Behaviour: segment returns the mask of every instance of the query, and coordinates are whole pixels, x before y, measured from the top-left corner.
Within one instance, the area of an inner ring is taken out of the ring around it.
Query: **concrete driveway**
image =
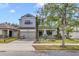
[[[34,51],[34,48],[32,46],[33,41],[25,41],[21,40],[17,40],[10,43],[2,44],[0,44],[0,51]]]

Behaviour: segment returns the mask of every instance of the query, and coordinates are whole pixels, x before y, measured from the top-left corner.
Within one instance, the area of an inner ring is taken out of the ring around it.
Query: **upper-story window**
[[[25,24],[31,24],[33,23],[29,20],[27,20],[26,19]]]

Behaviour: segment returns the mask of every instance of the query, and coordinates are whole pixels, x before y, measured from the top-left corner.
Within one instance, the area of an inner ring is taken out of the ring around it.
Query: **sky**
[[[36,13],[37,9],[43,5],[43,3],[0,3],[0,23],[8,22],[9,23],[19,24],[19,20],[17,20],[21,18],[20,17],[28,13],[33,14],[31,15],[36,15]]]
[[[21,18],[20,17],[28,13],[29,13],[35,16],[36,15],[36,11],[45,4],[43,3],[0,3],[0,23],[8,22],[9,23],[19,24],[19,20],[17,20]],[[77,5],[78,7],[79,5],[79,4]]]

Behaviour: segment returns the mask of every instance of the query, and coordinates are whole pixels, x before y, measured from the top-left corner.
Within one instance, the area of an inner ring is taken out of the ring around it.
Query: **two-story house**
[[[30,40],[28,41],[32,40],[35,40],[36,36],[36,28],[35,30],[36,26],[35,16],[34,16],[30,14],[27,14],[23,16],[19,19],[20,28],[19,26],[20,32],[20,37],[24,37],[25,40]]]

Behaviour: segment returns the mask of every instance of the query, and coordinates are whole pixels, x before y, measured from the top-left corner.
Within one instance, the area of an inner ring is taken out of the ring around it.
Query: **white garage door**
[[[33,40],[31,41],[35,40],[36,36],[36,35],[35,31],[20,31],[20,36],[24,36],[26,40]]]

